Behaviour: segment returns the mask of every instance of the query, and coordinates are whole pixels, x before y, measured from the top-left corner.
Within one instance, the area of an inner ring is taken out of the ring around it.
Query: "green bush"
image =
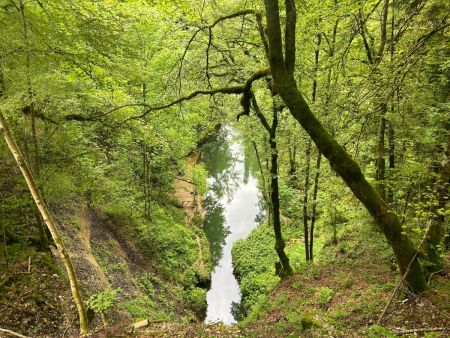
[[[115,304],[118,293],[122,290],[120,288],[114,289],[108,288],[108,289],[93,295],[90,297],[87,303],[88,307],[101,315],[104,327],[108,325],[106,318],[106,312]]]
[[[325,307],[328,305],[331,300],[333,296],[334,292],[331,288],[326,287],[322,287],[318,289],[317,288],[316,295],[317,299],[320,305],[320,306]]]
[[[192,288],[194,289],[186,290],[184,299],[187,306],[192,309],[195,313],[200,314],[204,314],[206,311],[207,306],[206,297],[206,292],[208,292],[204,289],[198,288]]]
[[[118,294],[121,290],[120,288],[116,289],[110,289],[110,288],[95,294],[90,297],[87,303],[87,305],[97,313],[104,313],[111,308],[114,304],[116,300]]]

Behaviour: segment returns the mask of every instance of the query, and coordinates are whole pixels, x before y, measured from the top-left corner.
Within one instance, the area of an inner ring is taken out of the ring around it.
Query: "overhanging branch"
[[[127,119],[122,122],[125,122],[136,119],[142,119],[151,112],[166,109],[183,102],[188,101],[195,98],[199,96],[212,96],[218,94],[243,94],[243,98],[241,99],[241,103],[244,111],[249,111],[249,107],[250,105],[244,97],[247,97],[250,93],[252,84],[257,80],[262,78],[270,74],[270,69],[264,69],[254,73],[243,85],[225,87],[208,90],[201,90],[195,91],[189,94],[171,102],[163,105],[157,106],[151,106],[147,104],[130,104],[115,108],[108,113],[127,107],[138,106],[142,107],[146,107],[146,110],[141,114]]]

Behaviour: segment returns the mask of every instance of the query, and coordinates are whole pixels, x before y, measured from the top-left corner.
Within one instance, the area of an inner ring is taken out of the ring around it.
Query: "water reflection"
[[[226,127],[204,148],[202,159],[209,172],[209,191],[205,200],[206,218],[203,228],[210,243],[213,266],[213,270],[211,286],[207,296],[208,306],[206,321],[222,321],[226,323],[235,323],[234,313],[240,301],[239,286],[233,274],[231,258],[231,247],[235,240],[246,237],[251,230],[256,226],[255,218],[259,213],[259,192],[255,175],[257,165],[252,151],[240,144],[239,139],[239,134],[230,127]]]

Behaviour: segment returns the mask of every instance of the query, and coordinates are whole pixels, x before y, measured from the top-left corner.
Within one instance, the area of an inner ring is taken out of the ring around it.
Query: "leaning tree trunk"
[[[448,138],[447,146],[444,154],[444,158],[439,168],[437,180],[435,186],[437,205],[433,208],[434,218],[430,226],[428,237],[426,238],[425,245],[425,251],[430,264],[426,267],[427,273],[435,273],[444,269],[444,260],[440,253],[440,246],[443,245],[443,241],[445,236],[445,218],[444,211],[446,210],[446,206],[449,201],[450,169],[450,133],[449,133]],[[448,127],[447,125],[448,132],[450,131],[450,121]]]
[[[30,171],[11,133],[6,120],[2,112],[0,110],[0,129],[3,133],[7,144],[19,167],[25,179],[36,205],[40,212],[44,221],[47,226],[58,249],[58,251],[66,269],[70,284],[73,299],[76,305],[78,311],[80,324],[80,333],[84,334],[88,333],[88,323],[86,310],[81,296],[75,271],[73,267],[71,259],[64,244],[52,217],[38,189]]]
[[[283,48],[278,0],[265,0],[265,4],[267,23],[267,33],[269,45],[269,60],[273,82],[273,90],[281,96],[293,116],[310,136],[319,150],[328,160],[331,166],[341,177],[354,194],[363,204],[377,222],[394,251],[402,273],[407,273],[406,280],[411,290],[418,292],[423,291],[426,287],[424,274],[415,254],[416,250],[409,238],[402,233],[402,228],[398,217],[365,178],[359,166],[329,133],[311,111],[307,103],[298,89],[294,79],[292,60],[295,60],[295,44],[296,12],[294,0],[286,0],[285,58],[283,54]]]

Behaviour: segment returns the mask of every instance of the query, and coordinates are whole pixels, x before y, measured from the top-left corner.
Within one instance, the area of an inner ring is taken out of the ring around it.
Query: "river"
[[[209,189],[204,202],[206,216],[203,226],[204,231],[210,243],[213,268],[211,286],[207,294],[207,312],[205,322],[222,322],[226,324],[236,323],[235,314],[240,303],[241,297],[238,283],[233,273],[231,250],[233,244],[236,240],[244,238],[257,226],[257,218],[261,213],[259,205],[260,194],[255,173],[257,162],[252,149],[246,149],[238,132],[235,128],[228,126],[223,126],[219,132],[204,148],[202,154],[202,160],[209,172],[208,184]]]

